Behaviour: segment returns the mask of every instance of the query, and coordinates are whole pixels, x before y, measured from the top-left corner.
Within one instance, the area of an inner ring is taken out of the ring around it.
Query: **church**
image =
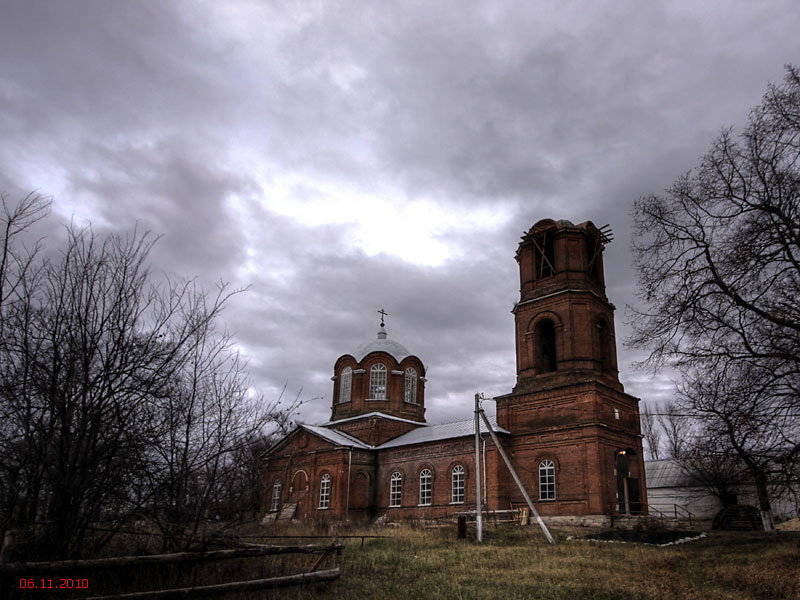
[[[625,393],[618,377],[612,305],[605,294],[603,251],[610,240],[608,230],[587,222],[577,225],[565,220],[543,219],[522,236],[516,255],[520,276],[520,298],[513,308],[516,337],[516,385],[506,394],[496,397],[496,416],[489,421],[531,499],[542,517],[565,518],[574,522],[589,518],[609,520],[615,516],[646,513],[647,507],[638,399]],[[441,424],[426,423],[426,368],[421,358],[388,335],[382,318],[377,337],[340,356],[333,366],[333,389],[330,421],[317,425],[300,425],[264,453],[263,510],[267,519],[288,518],[317,521],[385,518],[389,520],[447,518],[476,508],[474,415],[468,412],[461,421]],[[487,431],[481,422],[481,504],[484,511],[506,510],[525,506],[525,500]]]

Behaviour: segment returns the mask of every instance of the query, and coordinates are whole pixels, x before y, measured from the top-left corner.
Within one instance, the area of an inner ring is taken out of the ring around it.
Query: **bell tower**
[[[588,515],[637,514],[647,511],[638,399],[625,393],[618,376],[613,307],[606,295],[602,251],[612,239],[609,227],[598,228],[589,221],[577,225],[565,220],[542,219],[522,236],[516,255],[520,276],[520,300],[514,305],[517,381],[511,393],[496,398],[498,424],[512,433],[511,452],[521,468],[523,481],[531,497],[538,497],[539,512],[546,515]],[[506,489],[510,503],[521,500],[511,484]]]
[[[520,300],[512,311],[515,316],[517,375],[516,392],[569,381],[575,382],[595,378],[616,389],[623,391],[618,376],[613,321],[614,306],[608,301],[605,292],[602,256],[605,245],[611,241],[609,230],[600,230],[589,221],[576,226],[569,222],[546,219],[537,223],[522,237],[516,256],[520,271]]]

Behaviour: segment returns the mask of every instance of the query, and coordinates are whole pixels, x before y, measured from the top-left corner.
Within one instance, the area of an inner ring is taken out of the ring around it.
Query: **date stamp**
[[[88,578],[79,579],[77,578],[23,578],[19,580],[19,589],[42,590],[46,590],[89,589],[89,582]]]

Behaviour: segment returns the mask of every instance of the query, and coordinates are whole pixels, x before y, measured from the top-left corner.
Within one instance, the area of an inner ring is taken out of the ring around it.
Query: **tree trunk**
[[[774,517],[772,512],[767,483],[766,478],[763,474],[759,474],[754,477],[763,527],[765,532],[775,532],[775,528]]]

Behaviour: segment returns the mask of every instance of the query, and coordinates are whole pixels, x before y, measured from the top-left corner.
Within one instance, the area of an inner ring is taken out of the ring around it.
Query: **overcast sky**
[[[626,305],[636,302],[630,250],[630,208],[639,196],[660,192],[695,164],[724,126],[740,127],[770,83],[782,81],[784,63],[800,63],[800,12],[796,1],[447,2],[69,1],[0,0],[0,191],[13,198],[34,190],[53,197],[53,222],[91,223],[97,231],[147,229],[163,236],[152,256],[155,269],[174,276],[197,277],[208,286],[221,279],[250,290],[232,300],[223,318],[249,362],[253,386],[272,399],[283,386],[309,400],[300,419],[312,423],[328,420],[334,360],[377,335],[380,307],[388,311],[387,331],[427,365],[427,417],[431,423],[469,418],[475,391],[491,396],[509,392],[516,381],[512,308],[519,289],[515,251],[521,234],[542,217],[610,224],[615,235],[605,258],[608,297],[615,304],[620,376],[627,391],[649,402],[671,398],[670,375],[635,371],[630,364],[642,356],[624,348]]]

